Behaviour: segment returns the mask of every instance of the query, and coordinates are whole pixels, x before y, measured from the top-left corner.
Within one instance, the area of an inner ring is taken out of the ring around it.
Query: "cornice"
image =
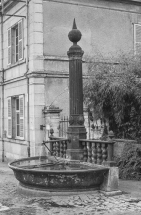
[[[16,1],[7,1],[9,0],[5,1],[4,6],[4,12],[7,12],[15,6],[18,2]]]
[[[104,1],[115,3],[113,2],[118,3],[127,4],[141,6],[141,1],[139,0],[93,0],[90,2],[95,2],[93,1],[98,2],[103,2],[101,1],[105,2]],[[43,0],[45,3],[45,1],[63,3],[70,3],[70,4],[74,2],[77,2],[79,4],[80,3],[81,5],[82,1],[80,0]],[[86,1],[85,3],[87,3],[87,0]]]
[[[120,3],[125,4],[129,4],[141,6],[141,1],[139,0],[99,0],[102,1],[106,1]]]
[[[5,0],[4,3],[4,11],[5,13],[12,9],[13,7],[19,3],[25,3],[26,5],[26,0]],[[0,2],[0,11],[2,8],[2,6]],[[2,0],[0,0],[0,1],[1,1]]]
[[[65,72],[67,73],[63,73],[55,71],[45,71],[43,72],[34,72],[28,73],[25,75],[29,78],[33,78],[31,77],[38,78],[44,78],[48,77],[53,78],[63,78],[61,77],[66,78],[70,77],[69,76],[69,73]]]

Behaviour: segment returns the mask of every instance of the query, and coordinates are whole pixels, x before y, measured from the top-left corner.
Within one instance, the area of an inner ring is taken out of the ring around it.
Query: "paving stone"
[[[4,206],[1,205],[0,208],[0,212],[9,210],[11,208]]]
[[[74,202],[73,201],[69,201],[68,204],[73,206],[74,204]]]
[[[141,201],[137,203],[137,206],[141,206]]]
[[[131,196],[127,195],[123,195],[111,197],[106,197],[98,192],[91,195],[92,194],[85,195],[85,194],[70,196],[46,197],[42,198],[36,197],[37,198],[24,196],[18,194],[16,189],[17,187],[17,182],[12,174],[9,176],[5,171],[0,178],[0,209],[3,206],[7,207],[10,212],[9,214],[13,215],[20,214],[19,211],[26,215],[31,214],[29,215],[35,214],[36,210],[36,214],[43,215],[79,215],[104,215],[108,213],[112,215],[117,214],[122,214],[130,212],[134,215],[134,212],[137,211],[141,214],[141,203],[140,199],[136,198],[132,198]],[[16,213],[11,213],[12,209]],[[29,213],[29,209],[31,212]]]
[[[110,205],[108,204],[111,202],[107,201],[102,204],[106,205]]]
[[[81,198],[78,196],[74,196],[74,200],[77,200]]]

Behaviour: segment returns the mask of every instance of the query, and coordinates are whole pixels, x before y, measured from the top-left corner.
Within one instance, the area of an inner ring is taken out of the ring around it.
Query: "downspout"
[[[4,70],[3,66],[4,68],[3,61],[3,57],[4,59],[3,53],[4,55],[3,50],[3,16],[4,8],[4,4],[3,0],[1,2],[2,7],[1,16],[1,75],[2,81],[1,79],[2,83],[2,92],[1,97],[2,101],[1,99],[2,109],[2,113],[1,111],[2,117],[2,121],[1,119],[2,125],[1,124],[2,128],[1,130],[2,132],[1,137],[2,135],[2,162],[4,162],[4,156],[5,158],[4,153]]]
[[[26,75],[25,73],[27,80],[27,153],[29,158],[30,156],[30,133],[29,118],[29,79],[28,75],[29,65],[29,51],[28,36],[28,29],[29,31],[28,26],[28,13],[29,15],[28,11],[29,9],[28,5],[29,7],[28,2],[28,0],[26,0],[26,17],[27,33],[27,37],[26,52],[27,56],[26,57]]]

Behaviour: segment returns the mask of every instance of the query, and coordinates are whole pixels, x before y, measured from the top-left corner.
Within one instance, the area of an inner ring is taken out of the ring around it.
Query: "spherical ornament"
[[[109,131],[108,135],[111,139],[112,137],[113,139],[114,135],[113,131]]]
[[[80,41],[82,34],[81,33],[77,28],[75,21],[75,20],[74,18],[73,26],[72,30],[69,32],[68,36],[70,41],[74,43],[78,43],[76,42]]]
[[[80,31],[77,29],[73,29],[69,32],[68,36],[70,41],[74,43],[78,43],[76,42],[80,41],[82,35]]]

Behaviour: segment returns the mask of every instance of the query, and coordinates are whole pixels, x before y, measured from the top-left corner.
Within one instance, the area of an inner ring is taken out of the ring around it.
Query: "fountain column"
[[[71,31],[69,32],[68,36],[70,41],[74,43],[73,44],[67,53],[69,58],[69,99],[70,115],[69,120],[68,135],[69,141],[67,151],[67,158],[79,160],[83,160],[83,151],[82,147],[79,142],[79,139],[86,139],[86,130],[84,125],[83,106],[83,92],[82,71],[82,57],[84,53],[80,46],[76,44],[81,38],[81,32],[77,29],[76,24],[74,19],[73,27]]]

